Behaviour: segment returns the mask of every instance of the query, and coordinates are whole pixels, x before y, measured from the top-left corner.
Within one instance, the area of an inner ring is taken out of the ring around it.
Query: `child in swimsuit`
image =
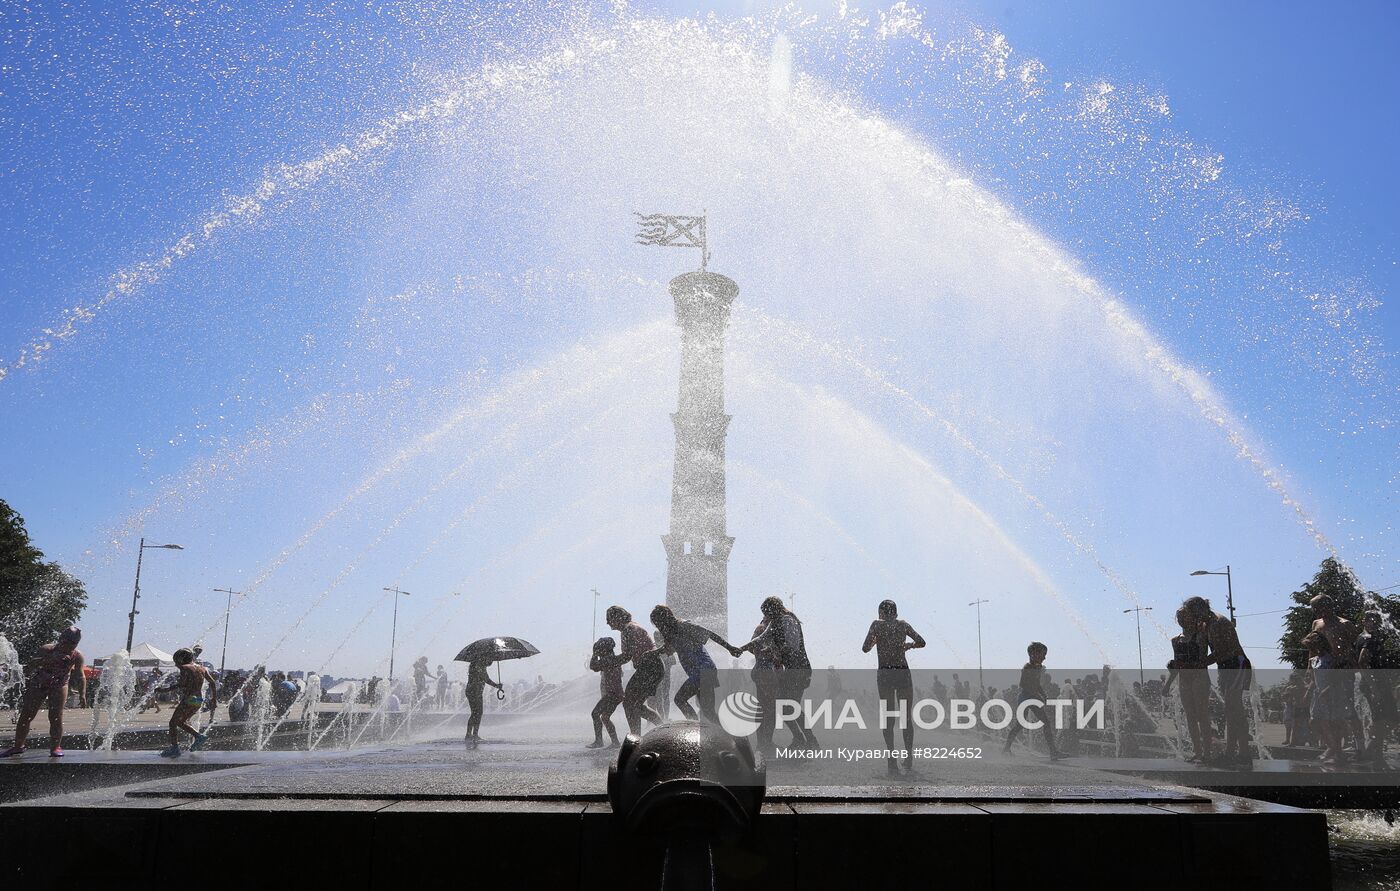
[[[75,670],[81,680],[80,707],[87,707],[86,677],[83,671],[84,662],[83,655],[76,647],[81,638],[81,631],[76,627],[70,627],[61,633],[57,641],[39,647],[34,662],[34,669],[24,693],[20,706],[14,743],[10,748],[0,753],[0,757],[15,756],[24,751],[31,723],[41,706],[47,701],[50,726],[50,756],[63,757],[62,740],[63,731],[62,714],[67,697],[70,678]]]
[[[611,717],[623,700],[622,665],[628,661],[628,657],[614,654],[615,642],[611,637],[603,637],[595,642],[589,668],[600,673],[600,698],[591,713],[596,739],[586,747],[596,749],[604,746],[602,732],[605,727],[611,741],[610,746],[615,747],[619,744],[616,729]]]
[[[183,730],[195,738],[190,746],[190,751],[199,751],[207,741],[207,735],[196,730],[187,722],[205,706],[204,687],[208,683],[210,691],[208,701],[211,712],[217,707],[217,686],[210,672],[196,662],[193,651],[181,647],[173,656],[179,674],[177,703],[171,715],[169,726],[169,747],[160,753],[162,757],[175,757],[180,756],[179,731]]]

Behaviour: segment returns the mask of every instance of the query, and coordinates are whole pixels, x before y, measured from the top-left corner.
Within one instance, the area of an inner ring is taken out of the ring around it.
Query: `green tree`
[[[1308,657],[1301,643],[1316,617],[1307,605],[1314,596],[1326,594],[1333,599],[1338,615],[1352,621],[1360,622],[1362,614],[1367,608],[1378,607],[1393,622],[1400,617],[1400,598],[1367,591],[1359,585],[1354,575],[1333,557],[1322,560],[1319,570],[1307,584],[1290,595],[1295,604],[1284,615],[1284,632],[1279,641],[1281,652],[1280,661],[1301,669],[1307,667]]]
[[[0,499],[0,633],[6,636],[24,659],[37,646],[50,640],[63,628],[76,623],[86,604],[86,592],[82,582],[62,570],[57,563],[44,561],[42,552],[31,542],[22,517],[4,501]]]

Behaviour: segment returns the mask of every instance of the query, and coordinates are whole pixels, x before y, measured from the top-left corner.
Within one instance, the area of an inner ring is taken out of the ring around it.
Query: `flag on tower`
[[[706,263],[708,258],[706,241],[705,216],[684,216],[635,213],[640,227],[636,237],[636,243],[644,245],[668,246],[700,249],[702,254],[702,269]]]

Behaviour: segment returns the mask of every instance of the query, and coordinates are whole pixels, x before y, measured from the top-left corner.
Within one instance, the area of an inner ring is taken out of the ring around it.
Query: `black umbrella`
[[[525,658],[539,653],[539,650],[527,641],[514,637],[495,637],[480,639],[466,646],[459,652],[453,661],[473,662],[484,658],[497,663],[505,660]],[[497,699],[504,699],[505,695],[503,690],[497,689]],[[502,682],[498,665],[498,683]]]

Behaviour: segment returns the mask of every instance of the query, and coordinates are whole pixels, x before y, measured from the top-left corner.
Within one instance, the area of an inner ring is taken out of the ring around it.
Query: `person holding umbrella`
[[[498,691],[503,691],[503,685],[489,679],[489,667],[493,660],[488,656],[483,656],[469,662],[468,677],[466,685],[467,698],[470,712],[465,739],[468,748],[476,748],[480,741],[479,730],[484,708],[483,695],[485,686],[490,685]]]
[[[480,741],[479,729],[483,711],[483,694],[485,686],[490,685],[496,689],[498,699],[505,699],[504,686],[499,680],[499,668],[497,681],[490,680],[488,671],[491,664],[511,659],[526,658],[540,651],[527,641],[512,637],[482,638],[466,646],[453,660],[469,663],[466,694],[470,711],[465,740],[468,748],[476,748]]]
[[[651,611],[650,620],[664,638],[662,653],[674,653],[688,678],[677,691],[673,700],[688,720],[695,720],[697,716],[689,701],[696,698],[701,714],[709,721],[717,724],[719,719],[715,706],[715,690],[718,685],[717,667],[705,649],[707,642],[714,641],[736,658],[744,652],[726,641],[715,632],[693,623],[680,620],[668,606],[658,605]]]

